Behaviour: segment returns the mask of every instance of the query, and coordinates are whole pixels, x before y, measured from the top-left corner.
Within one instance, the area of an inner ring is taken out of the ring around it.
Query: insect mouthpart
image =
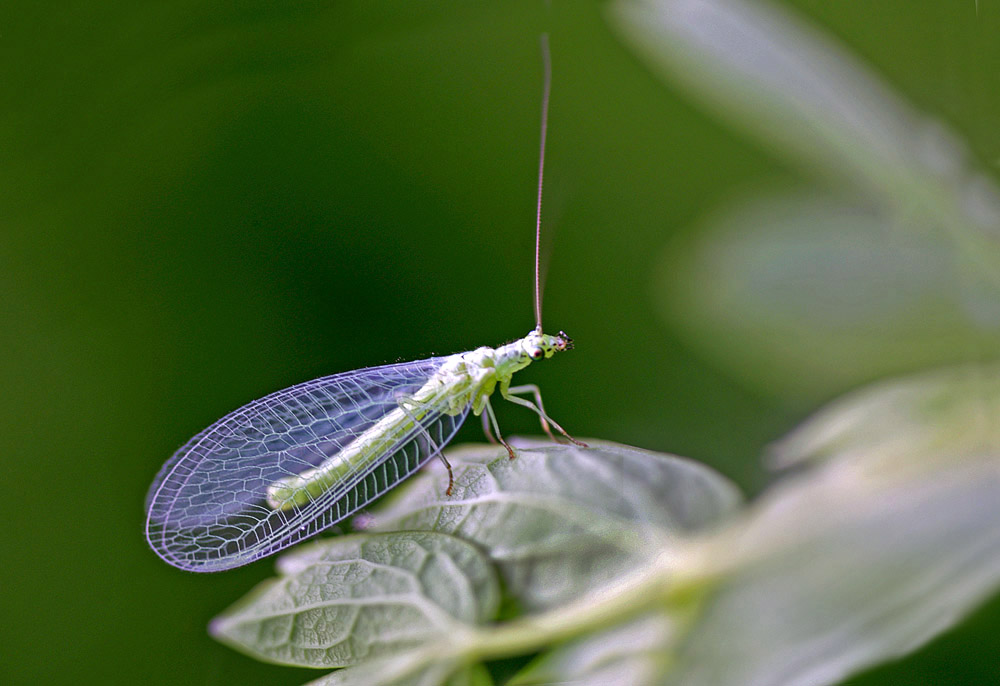
[[[560,331],[556,339],[556,346],[558,350],[572,350],[574,347],[574,342],[564,331]]]

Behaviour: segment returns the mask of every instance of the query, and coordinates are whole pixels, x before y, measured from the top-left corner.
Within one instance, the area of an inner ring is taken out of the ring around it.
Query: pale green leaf
[[[535,610],[552,607],[586,595],[588,591],[639,565],[645,558],[678,540],[731,515],[742,500],[731,483],[707,467],[685,459],[609,443],[596,444],[586,449],[543,442],[518,441],[517,459],[509,460],[505,451],[491,446],[450,453],[455,472],[454,495],[445,497],[446,480],[441,473],[419,475],[393,503],[375,517],[375,526],[382,530],[407,529],[440,531],[457,535],[481,547],[499,567],[509,592],[527,609]]]
[[[460,634],[468,627],[493,618],[500,598],[494,570],[487,559],[475,547],[455,537],[433,532],[407,532],[356,535],[318,541],[285,556],[280,565],[283,575],[264,583],[214,621],[210,631],[216,638],[244,652],[267,661],[310,667],[346,666]]]

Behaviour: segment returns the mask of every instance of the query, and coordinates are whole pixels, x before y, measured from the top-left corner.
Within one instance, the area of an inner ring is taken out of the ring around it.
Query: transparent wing
[[[301,474],[329,459],[399,405],[399,399],[419,390],[447,358],[440,358],[369,368],[317,379],[271,394],[227,415],[191,439],[167,461],[155,479],[147,498],[146,538],[155,552],[171,565],[191,571],[220,571],[250,563],[313,535],[353,513],[401,481],[436,454],[427,439],[428,434],[439,449],[449,442],[467,415],[468,406],[457,415],[444,414],[443,408],[429,408],[419,419],[419,425],[401,436],[375,460],[351,468],[335,486],[301,506],[279,511],[265,501],[267,487],[282,478]]]

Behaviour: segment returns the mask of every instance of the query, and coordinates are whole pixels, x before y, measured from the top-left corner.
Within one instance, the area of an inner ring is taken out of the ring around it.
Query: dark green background
[[[207,620],[272,571],[268,562],[220,575],[187,575],[158,561],[143,540],[143,499],[157,467],[188,437],[229,410],[273,390],[331,372],[501,343],[532,328],[531,282],[535,179],[541,78],[537,34],[551,32],[554,76],[546,199],[546,240],[553,247],[545,303],[546,329],[567,329],[578,349],[523,374],[544,388],[549,411],[572,431],[705,460],[753,491],[767,482],[757,459],[761,448],[814,408],[744,390],[681,343],[653,307],[654,270],[665,245],[723,198],[762,179],[795,181],[797,175],[654,79],[610,30],[599,2],[322,2],[19,2],[0,7],[0,378],[5,419],[0,441],[3,462],[0,681],[6,683],[297,684],[318,673],[258,664],[214,643],[205,632]],[[841,3],[801,0],[793,4],[852,48],[916,104],[945,118],[963,133],[991,169],[999,157],[1000,9],[988,2],[925,0]],[[995,683],[1000,607],[997,602],[914,657],[854,680],[853,684]],[[532,416],[516,407],[502,407],[499,418],[508,433],[537,431]],[[481,440],[476,421],[460,437]]]

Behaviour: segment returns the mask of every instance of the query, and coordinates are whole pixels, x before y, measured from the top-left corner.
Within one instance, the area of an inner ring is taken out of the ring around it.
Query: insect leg
[[[503,438],[499,430],[498,424],[491,404],[488,396],[485,396],[485,410],[484,415],[488,414],[491,423],[496,436],[499,441],[507,450],[510,459],[515,459],[516,455],[513,449]]]
[[[413,422],[415,427],[422,433],[427,440],[431,449],[443,462],[447,470],[449,481],[445,494],[451,496],[454,481],[452,468],[449,462],[428,431],[417,419],[406,406],[404,403],[412,399],[408,397],[402,397],[397,400],[397,404],[402,412]]]
[[[547,419],[542,401],[539,387],[534,384],[528,384],[506,389],[509,394],[518,394],[531,392],[534,396],[538,409],[538,413],[543,431],[554,441],[556,440],[551,430],[549,421]],[[509,396],[503,396],[509,399]]]
[[[481,415],[482,424],[484,433],[488,442],[494,445],[498,443],[490,427],[490,423],[489,416],[487,412],[483,412]]]
[[[500,388],[501,396],[511,402],[528,408],[538,414],[546,433],[555,440],[547,425],[554,427],[566,438],[572,443],[581,447],[588,447],[586,444],[573,438],[555,421],[545,413],[542,403],[540,391],[537,385],[531,384],[519,386],[512,388],[501,383]],[[538,405],[526,399],[515,397],[515,394],[527,393],[532,392]]]

